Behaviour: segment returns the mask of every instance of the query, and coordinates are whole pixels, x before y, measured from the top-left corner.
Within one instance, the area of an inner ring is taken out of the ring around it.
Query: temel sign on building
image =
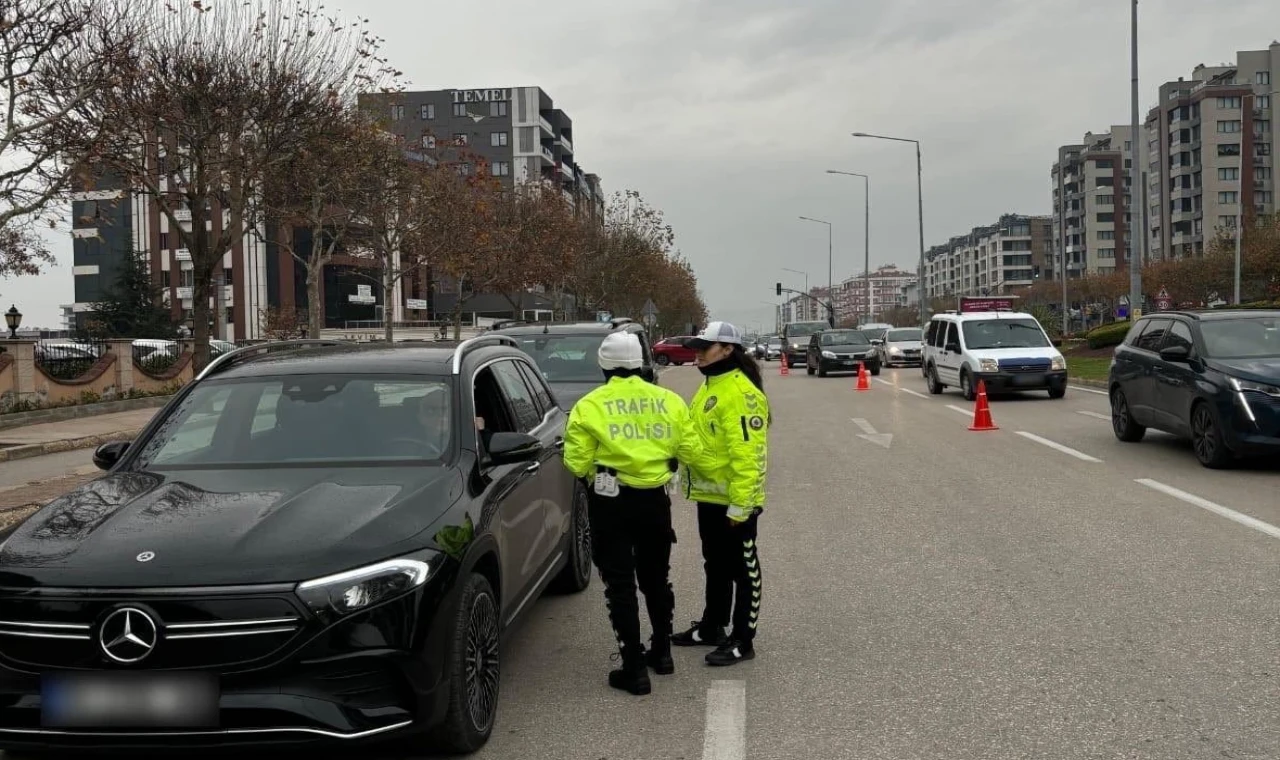
[[[993,298],[985,297],[975,297],[959,296],[959,309],[960,313],[977,312],[987,312],[1003,310],[1013,310],[1017,296],[1006,296]]]
[[[481,89],[479,90],[452,90],[451,95],[454,103],[494,102],[511,100],[511,89]]]

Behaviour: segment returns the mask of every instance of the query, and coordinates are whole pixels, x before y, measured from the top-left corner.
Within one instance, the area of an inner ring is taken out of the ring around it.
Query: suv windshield
[[[870,343],[864,332],[853,330],[846,331],[828,332],[822,334],[820,338],[821,345],[847,345],[856,344],[861,345]]]
[[[1046,347],[1050,345],[1038,323],[1033,319],[988,319],[962,322],[965,344],[968,349],[1030,348]]]
[[[910,342],[922,340],[922,330],[914,328],[904,328],[902,329],[895,329],[888,332],[886,338],[887,342]]]
[[[1201,320],[1201,330],[1208,357],[1224,359],[1251,359],[1280,357],[1280,320],[1272,317],[1217,320]]]
[[[352,464],[441,459],[449,447],[451,432],[451,399],[449,379],[388,376],[305,375],[202,382],[188,394],[143,448],[138,465],[145,468],[197,468],[348,463]]]
[[[785,330],[786,336],[793,339],[802,337],[806,337],[826,329],[829,329],[829,325],[825,322],[802,322],[787,325]]]
[[[546,334],[514,336],[521,350],[533,358],[547,382],[600,382],[604,379],[598,364],[597,352],[606,334],[600,333],[585,335],[562,335]]]

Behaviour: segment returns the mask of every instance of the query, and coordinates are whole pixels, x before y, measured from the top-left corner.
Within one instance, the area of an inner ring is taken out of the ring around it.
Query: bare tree
[[[68,131],[68,116],[98,91],[117,84],[129,59],[127,55],[141,30],[135,6],[122,7],[117,14],[89,0],[0,0],[0,112],[4,113],[0,131],[0,276],[36,273],[53,259],[36,231],[37,217],[45,213],[48,226],[56,225],[48,210],[67,191],[75,170],[93,150],[103,126],[103,120],[80,120],[73,133]]]
[[[554,286],[561,283],[572,267],[580,241],[581,228],[576,224],[572,208],[558,187],[540,182],[534,182],[497,194],[494,231],[489,244],[478,259],[478,278],[477,287],[495,292],[503,296],[511,306],[514,318],[520,316],[522,295],[532,286]]]
[[[166,4],[164,13],[133,50],[129,76],[116,87],[99,90],[78,113],[87,120],[109,116],[109,140],[99,155],[102,168],[119,175],[133,187],[155,199],[157,209],[191,255],[193,274],[193,310],[196,365],[208,362],[212,289],[227,253],[265,220],[264,182],[306,148],[318,126],[332,120],[363,90],[378,89],[397,75],[378,54],[381,41],[366,30],[366,22],[345,23],[324,14],[309,0],[194,0],[188,5]]]
[[[364,113],[351,106],[335,113],[333,120],[319,123],[300,148],[276,171],[266,178],[264,203],[267,221],[253,230],[264,241],[270,239],[295,259],[305,270],[307,301],[307,324],[310,335],[318,337],[324,325],[324,304],[320,298],[323,269],[331,263],[335,254],[348,242],[355,217],[351,209],[360,203],[362,190],[376,170],[374,151],[381,149],[375,126]],[[304,228],[309,234],[301,240],[295,233]]]

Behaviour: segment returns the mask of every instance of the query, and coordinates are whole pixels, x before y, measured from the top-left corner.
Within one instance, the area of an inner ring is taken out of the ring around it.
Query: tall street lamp
[[[805,292],[808,293],[809,291],[809,274],[806,272],[783,267],[780,271],[784,271],[801,275],[805,278]]]
[[[828,169],[826,173],[831,174],[859,177],[863,178],[865,187],[864,226],[864,255],[865,259],[864,270],[866,281],[866,292],[865,319],[866,323],[870,323],[873,317],[872,312],[872,289],[869,264],[869,216],[870,182],[869,176],[864,174]]]
[[[925,277],[925,251],[923,219],[922,168],[921,147],[919,141],[912,139],[885,136],[859,132],[854,132],[853,137],[869,138],[911,143],[915,145],[917,162],[918,207],[919,241],[918,289],[919,293],[921,328],[928,324],[928,310],[926,300]]]
[[[829,233],[828,279],[828,305],[827,303],[829,325],[834,328],[835,324],[834,314],[833,271],[833,226],[831,222],[810,217],[800,216],[798,219],[826,225]]]
[[[1142,176],[1138,148],[1140,139],[1144,139],[1139,132],[1138,10],[1138,0],[1132,0],[1131,9],[1131,127],[1132,148],[1130,201],[1131,217],[1129,253],[1130,285],[1130,320],[1135,321],[1141,313],[1142,293],[1142,267],[1145,262],[1145,250],[1147,239],[1147,231],[1143,222],[1145,212],[1143,196]],[[1065,262],[1065,248],[1063,253]]]
[[[23,316],[16,308],[16,305],[11,305],[11,307],[5,314],[5,321],[10,333],[10,339],[17,340],[17,331],[21,324]]]

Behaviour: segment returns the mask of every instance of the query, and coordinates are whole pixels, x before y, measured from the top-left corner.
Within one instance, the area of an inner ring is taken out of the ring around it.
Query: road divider
[[[886,449],[890,449],[893,435],[888,433],[878,433],[874,427],[865,419],[859,418],[852,418],[853,423],[864,432],[857,437],[880,446]]]
[[[1102,460],[1056,442],[1028,432],[1018,430],[1017,434],[1023,437],[1060,452],[1074,457],[1083,461],[1098,463],[1102,462]]]
[[[713,681],[707,692],[702,760],[744,760],[746,756],[746,681]]]
[[[1137,479],[1134,481],[1144,486],[1226,518],[1235,522],[1263,533],[1273,538],[1280,539],[1280,527],[1265,522],[1168,485],[1151,479]]]

